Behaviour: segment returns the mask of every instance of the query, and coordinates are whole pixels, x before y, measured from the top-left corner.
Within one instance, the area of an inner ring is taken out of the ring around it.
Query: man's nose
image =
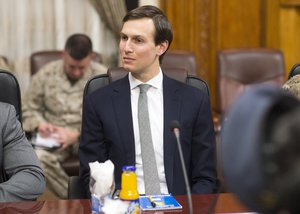
[[[82,69],[78,68],[74,68],[76,69],[73,69],[72,73],[74,74],[72,75],[79,77],[77,76],[81,76],[83,72]]]
[[[130,41],[129,40],[127,41],[126,42],[124,46],[124,51],[127,52],[132,52],[132,46]]]

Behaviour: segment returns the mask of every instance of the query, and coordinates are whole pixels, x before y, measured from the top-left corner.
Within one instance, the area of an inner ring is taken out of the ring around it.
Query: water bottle
[[[136,167],[134,166],[124,166],[122,169],[121,184],[120,199],[129,203],[129,206],[127,211],[126,214],[138,214],[139,212],[139,194],[137,188],[137,184]]]

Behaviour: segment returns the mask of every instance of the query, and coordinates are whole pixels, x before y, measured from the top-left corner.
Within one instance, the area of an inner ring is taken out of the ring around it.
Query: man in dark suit
[[[89,167],[88,163],[96,161],[103,162],[109,159],[114,163],[116,188],[120,189],[122,166],[127,165],[135,165],[138,179],[138,190],[140,194],[145,194],[143,164],[156,164],[157,168],[160,188],[161,193],[171,193],[175,195],[186,194],[186,189],[175,136],[169,128],[171,120],[178,120],[181,125],[181,144],[182,148],[192,193],[196,194],[207,193],[212,193],[216,185],[216,162],[215,139],[209,97],[197,89],[169,78],[163,72],[160,67],[161,60],[172,42],[173,35],[171,26],[164,14],[157,8],[153,6],[143,6],[129,12],[123,19],[123,24],[119,46],[120,53],[123,61],[123,66],[129,73],[125,78],[114,82],[86,97],[83,109],[82,133],[79,151],[81,167],[80,172],[86,188],[88,191],[89,177]],[[155,154],[151,162],[142,163],[141,145],[138,115],[138,107],[139,85],[146,83],[151,86],[147,93],[151,133]]]

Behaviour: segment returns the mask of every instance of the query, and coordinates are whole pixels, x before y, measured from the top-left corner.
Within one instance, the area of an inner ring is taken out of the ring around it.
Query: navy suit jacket
[[[186,194],[186,189],[175,136],[170,129],[170,122],[177,119],[181,125],[181,134],[180,139],[192,193],[199,194],[212,193],[216,186],[216,154],[214,128],[212,120],[209,97],[198,89],[170,78],[163,74],[164,123],[164,162],[166,179],[169,192],[175,195]],[[79,150],[80,166],[80,176],[86,188],[88,198],[89,172],[89,167],[88,163],[96,161],[103,162],[109,159],[115,164],[115,176],[116,188],[120,189],[122,168],[125,165],[135,165],[135,148],[131,106],[130,89],[128,75],[126,77],[110,84],[88,95],[85,99],[83,110],[82,130]]]

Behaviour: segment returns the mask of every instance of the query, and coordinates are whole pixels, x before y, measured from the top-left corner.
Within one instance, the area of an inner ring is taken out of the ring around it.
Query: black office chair
[[[294,65],[291,69],[289,74],[288,79],[290,79],[294,76],[300,74],[300,64],[298,63]]]
[[[114,68],[109,68],[107,74],[102,74],[94,77],[89,80],[86,85],[84,91],[84,97],[88,94],[112,82],[122,78],[126,76],[128,72],[123,68],[121,67],[118,67]],[[191,75],[189,75],[187,71],[185,69],[179,68],[165,68],[163,71],[166,75],[176,80],[180,81],[197,88],[202,91],[209,95],[209,89],[208,85],[205,81],[198,77]]]
[[[21,98],[21,94],[19,84],[16,78],[11,72],[4,70],[0,70],[0,101],[8,103],[14,106],[15,108],[17,117],[22,124],[22,115]]]
[[[109,68],[107,74],[102,74],[94,77],[89,80],[86,85],[84,90],[83,101],[87,95],[100,88],[112,82],[122,78],[126,76],[128,72],[121,67],[116,68]],[[197,77],[189,75],[187,71],[183,69],[179,68],[166,68],[163,70],[165,74],[172,78],[197,88],[205,93],[209,96],[209,89],[207,83],[203,80]],[[85,197],[83,187],[80,181],[79,176],[70,176],[68,183],[68,199],[80,199]]]

